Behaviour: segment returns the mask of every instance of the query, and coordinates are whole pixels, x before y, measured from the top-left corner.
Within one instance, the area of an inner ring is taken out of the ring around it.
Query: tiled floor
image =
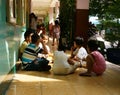
[[[120,95],[120,66],[115,65],[108,62],[107,63],[107,69],[105,73],[101,76],[83,77],[79,76],[79,73],[84,71],[86,70],[82,68],[78,68],[75,72],[75,73],[68,75],[65,76],[55,75],[52,73],[52,68],[50,72],[46,72],[28,71],[24,71],[20,70],[16,73],[12,83],[11,84],[6,94],[7,95]]]

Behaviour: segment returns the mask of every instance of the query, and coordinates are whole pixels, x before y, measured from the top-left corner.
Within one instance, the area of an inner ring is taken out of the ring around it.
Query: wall
[[[23,29],[21,26],[17,26],[9,24],[6,23],[6,0],[0,0],[0,95],[4,95],[3,93],[7,88],[9,83],[12,79],[13,78],[16,71],[15,68],[16,61],[18,60],[18,52],[19,46],[22,40],[22,35],[24,30]]]

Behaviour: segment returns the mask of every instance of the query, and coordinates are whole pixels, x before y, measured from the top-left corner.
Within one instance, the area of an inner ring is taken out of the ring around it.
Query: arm
[[[78,51],[77,50],[73,45],[71,48],[71,58],[74,58]]]
[[[87,72],[90,73],[91,73],[93,67],[94,61],[94,59],[92,55],[90,54],[89,54],[86,59],[87,65]]]
[[[46,47],[45,42],[41,39],[40,41],[42,45],[43,49],[42,53],[44,54],[48,54],[48,51]]]

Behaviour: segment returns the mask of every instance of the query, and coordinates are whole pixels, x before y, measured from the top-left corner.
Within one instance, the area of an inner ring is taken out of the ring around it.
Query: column
[[[51,7],[50,6],[49,13],[49,24],[52,23],[54,23],[54,18],[53,15],[54,17],[53,9],[55,8]]]
[[[18,25],[22,25],[23,18],[22,11],[23,10],[22,7],[22,0],[18,0],[16,1],[17,7],[17,16],[16,21]]]
[[[55,18],[58,18],[59,16],[59,1],[57,1],[55,5]]]
[[[88,33],[87,35],[89,20],[89,0],[76,0],[76,18],[75,22],[76,20],[75,33],[75,37],[78,36],[83,37],[85,41],[85,45],[88,39]]]
[[[31,0],[25,0],[25,11],[26,17],[25,15],[26,19],[26,26],[28,29],[29,25],[29,15],[31,11]]]

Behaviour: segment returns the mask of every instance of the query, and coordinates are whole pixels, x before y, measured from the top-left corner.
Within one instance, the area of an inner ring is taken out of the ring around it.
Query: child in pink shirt
[[[87,49],[89,54],[86,59],[86,64],[87,72],[81,73],[78,75],[83,76],[91,76],[92,74],[93,71],[96,75],[100,75],[104,73],[102,72],[104,72],[106,68],[106,64],[105,59],[102,54],[98,51],[97,52],[98,47],[97,42],[96,40],[89,40],[87,45]]]

